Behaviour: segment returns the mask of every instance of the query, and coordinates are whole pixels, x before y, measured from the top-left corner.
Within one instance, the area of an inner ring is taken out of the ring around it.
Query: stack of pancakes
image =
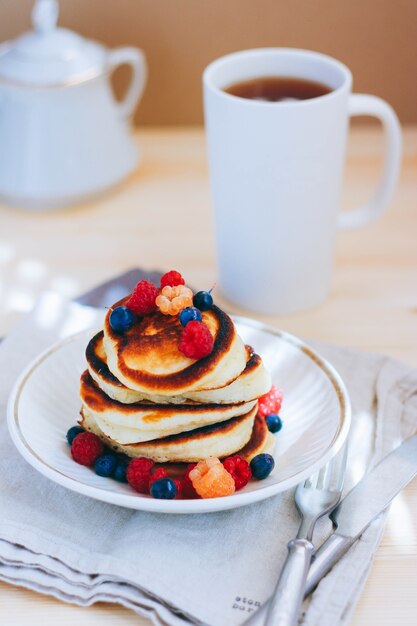
[[[109,321],[111,310],[107,313],[103,330],[94,336],[87,346],[86,355],[88,369],[82,374],[80,391],[82,402],[81,425],[101,438],[108,446],[131,457],[146,456],[157,462],[196,462],[210,456],[223,457],[238,453],[250,460],[253,456],[270,448],[271,440],[264,420],[257,416],[258,398],[270,390],[271,381],[260,357],[242,342],[230,317],[214,305],[210,310],[202,313],[203,321],[208,327],[214,339],[214,347],[209,355],[199,360],[192,360],[182,354],[178,348],[182,327],[178,316],[168,316],[157,311],[138,319],[131,328],[121,335],[114,332]],[[113,306],[125,305],[126,298]]]

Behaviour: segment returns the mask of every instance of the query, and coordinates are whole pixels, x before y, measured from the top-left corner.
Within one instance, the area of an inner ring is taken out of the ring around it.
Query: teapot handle
[[[123,101],[119,103],[120,112],[123,119],[128,119],[132,116],[139,101],[143,93],[147,78],[147,65],[143,51],[137,48],[129,47],[118,48],[109,52],[109,65],[110,71],[114,71],[119,65],[127,64],[132,67],[132,77],[131,82]]]

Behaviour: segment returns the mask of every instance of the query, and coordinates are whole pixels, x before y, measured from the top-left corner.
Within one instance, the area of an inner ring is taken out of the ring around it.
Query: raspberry
[[[226,470],[230,473],[234,480],[235,484],[236,490],[242,489],[249,481],[252,475],[250,467],[247,461],[242,457],[238,455],[234,455],[227,458],[222,462]]]
[[[140,493],[149,493],[149,483],[151,476],[151,471],[154,466],[154,462],[150,459],[144,457],[140,457],[131,460],[127,468],[126,475],[128,482],[133,488],[135,490]]]
[[[179,285],[185,285],[185,281],[180,273],[174,270],[171,270],[162,276],[160,281],[160,285],[161,289],[166,286],[171,286],[171,287]]]
[[[126,305],[132,312],[138,315],[143,315],[148,314],[155,310],[156,306],[155,302],[159,292],[158,288],[152,283],[145,280],[141,280],[134,289],[129,299],[127,300]]]
[[[189,475],[192,470],[196,467],[197,463],[190,463],[187,467],[185,474],[181,480],[182,486],[182,490],[181,494],[183,498],[192,499],[198,498],[199,496],[195,490],[192,483]]]
[[[190,307],[192,303],[193,294],[191,290],[183,285],[178,285],[173,287],[168,286],[163,287],[160,295],[156,298],[156,304],[162,314],[169,315],[177,315],[183,308]]]
[[[104,446],[100,439],[95,434],[88,432],[84,432],[77,435],[73,440],[71,448],[71,453],[74,460],[81,465],[92,466],[100,455],[104,453]]]
[[[174,478],[173,481],[176,487],[176,491],[177,493],[176,497],[179,498],[181,498],[183,494],[183,488],[184,484],[182,479]]]
[[[190,478],[195,489],[202,498],[208,498],[228,496],[235,492],[235,484],[233,478],[224,467],[217,457],[211,457],[203,461],[200,461],[195,468],[190,471]]]
[[[165,478],[169,476],[167,472],[164,468],[161,467],[156,469],[151,473],[149,480],[149,489],[155,481],[161,478]]]
[[[282,402],[283,396],[283,391],[275,386],[272,386],[269,392],[259,398],[258,405],[258,412],[260,416],[265,417],[270,414],[278,414],[280,410]]]
[[[203,322],[197,321],[190,321],[184,328],[181,335],[179,345],[179,350],[187,357],[193,359],[199,359],[208,356],[213,350],[214,341],[209,329]]]

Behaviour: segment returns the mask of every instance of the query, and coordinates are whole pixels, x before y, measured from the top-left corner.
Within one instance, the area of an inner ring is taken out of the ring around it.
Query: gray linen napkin
[[[254,505],[232,511],[192,516],[166,516],[129,510],[96,501],[69,491],[49,481],[34,470],[18,455],[8,435],[5,419],[7,397],[18,373],[41,350],[58,338],[84,328],[101,325],[103,313],[88,307],[62,301],[55,294],[49,294],[32,313],[17,325],[0,346],[0,579],[82,605],[89,605],[98,601],[117,602],[147,617],[156,625],[205,624],[212,626],[236,626],[243,623],[271,594],[286,553],[286,543],[296,532],[298,521],[291,491]],[[346,381],[353,402],[353,418],[346,485],[347,491],[373,465],[403,440],[415,432],[417,424],[417,372],[389,358],[316,343],[316,348],[333,363]],[[306,626],[333,626],[346,623],[363,586],[383,529],[382,515],[322,582],[305,606],[301,622]],[[330,532],[330,523],[324,521],[315,536],[319,544]]]

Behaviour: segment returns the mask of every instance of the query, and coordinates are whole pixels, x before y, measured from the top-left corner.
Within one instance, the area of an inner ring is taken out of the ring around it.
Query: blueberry
[[[153,483],[150,489],[151,496],[158,499],[174,499],[177,494],[176,486],[173,480],[169,478],[160,478]]]
[[[274,459],[271,455],[266,453],[262,453],[255,456],[252,460],[250,464],[251,469],[253,477],[259,480],[265,479],[269,475],[273,469],[275,465]]]
[[[116,466],[117,460],[116,456],[112,453],[108,453],[102,455],[98,457],[95,463],[95,471],[97,475],[104,477],[108,477],[112,475],[114,471]]]
[[[190,321],[197,320],[195,321],[200,321],[202,320],[202,316],[200,310],[195,307],[186,307],[181,311],[180,316],[180,321],[182,325],[182,326],[186,326],[186,324]]]
[[[79,426],[72,426],[67,432],[66,437],[69,445],[71,446],[74,439],[77,435],[85,431],[84,430],[84,429]]]
[[[203,311],[209,310],[213,305],[213,297],[209,292],[205,291],[201,291],[196,293],[193,298],[193,302],[194,306]]]
[[[117,333],[123,333],[128,330],[132,327],[135,320],[135,316],[133,312],[125,306],[119,306],[112,310],[110,317],[110,325],[113,331]]]
[[[281,429],[283,425],[283,423],[280,417],[276,414],[270,413],[272,414],[267,415],[265,419],[266,419],[266,423],[270,432],[275,433],[279,432]]]
[[[113,474],[113,478],[119,482],[123,482],[125,483],[129,481],[127,481],[126,472],[128,463],[124,461],[118,461],[114,470]]]

